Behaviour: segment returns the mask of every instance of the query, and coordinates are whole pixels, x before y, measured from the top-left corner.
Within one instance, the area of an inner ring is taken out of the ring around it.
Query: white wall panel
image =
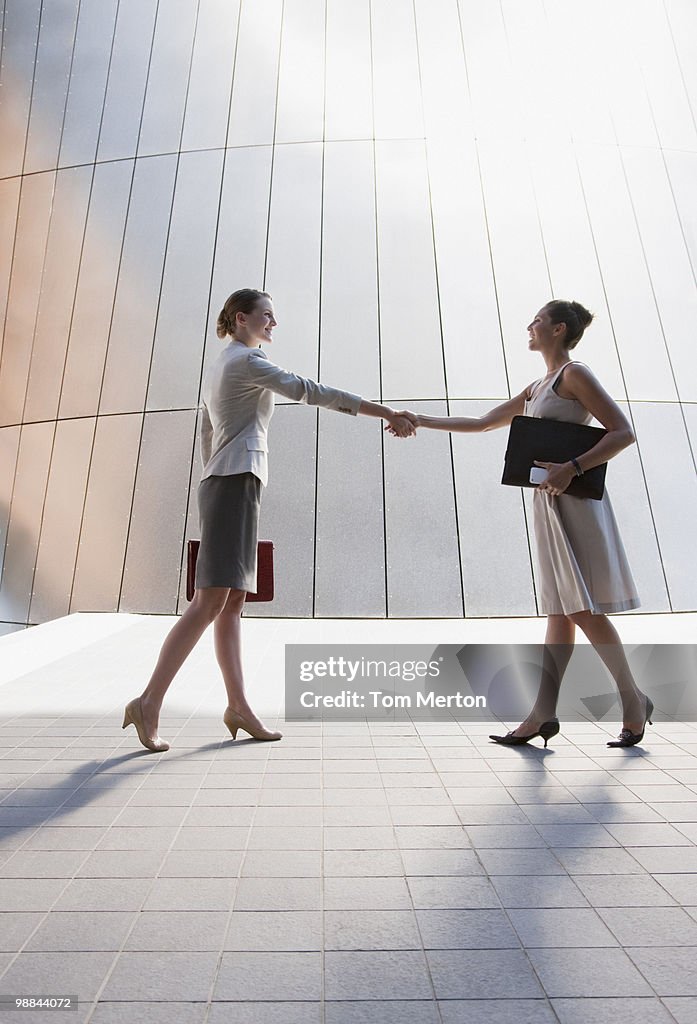
[[[322,144],[285,145],[276,150],[273,171],[265,287],[273,296],[278,328],[271,358],[278,363],[304,376],[316,378],[318,371],[318,333],[319,311],[321,204],[322,194]]]
[[[93,171],[91,165],[59,171],[57,175],[35,332],[24,415],[24,421],[52,419],[57,415],[69,334]]]
[[[414,7],[417,30],[420,77],[426,138],[431,142],[435,139],[445,142],[454,137],[458,139],[472,135],[473,121],[459,12],[456,0],[416,0]]]
[[[118,609],[137,461],[143,420],[142,415],[104,416],[98,419],[90,467],[86,498],[71,598],[70,611],[114,611]]]
[[[419,86],[419,68],[413,5],[409,3],[395,5],[391,0],[372,0],[371,5],[374,106],[374,128],[376,140],[420,138],[424,135],[422,105]]]
[[[582,182],[589,209],[590,217],[626,384],[628,398],[636,400],[676,400],[676,391],[665,347],[648,274],[618,150],[607,148],[583,146],[578,148]]]
[[[177,151],[180,145],[196,22],[198,0],[159,0],[138,149],[139,155],[149,155]]]
[[[370,16],[370,0],[354,0],[349,4],[336,0],[327,0],[326,27],[325,137],[329,140],[354,140],[371,138],[373,133],[371,35]]]
[[[100,161],[129,157],[135,154],[139,136],[158,0],[119,0],[119,6],[99,142],[98,157]]]
[[[292,617],[312,616],[314,579],[316,437],[317,410],[299,406],[277,406],[269,431],[269,483],[262,496],[259,539],[268,539],[274,542],[275,596],[273,603],[247,605],[246,614],[257,616]]]
[[[31,597],[43,506],[55,427],[54,423],[28,425],[22,427],[6,544],[2,580],[0,586],[0,621],[27,622]]]
[[[0,71],[1,90],[0,115],[0,177],[20,174],[23,166],[38,38],[41,7],[41,0],[7,0],[4,11],[3,30],[2,63]]]
[[[147,401],[148,410],[190,407],[197,404],[211,280],[211,270],[218,213],[223,156],[221,151],[183,154],[180,159],[163,279]]]
[[[665,3],[661,0],[621,0],[620,6],[623,26],[629,33],[637,58],[661,145],[666,148],[697,150],[697,130],[695,126],[694,111],[690,106],[684,78],[686,68],[679,63],[680,39],[672,34]],[[694,46],[696,25],[693,18],[691,42]]]
[[[19,177],[0,180],[0,323],[4,323],[7,305],[14,248],[14,243],[19,205],[21,182]],[[2,355],[2,343],[0,339],[0,359]]]
[[[688,438],[693,456],[697,459],[697,404],[684,404],[680,407],[685,418],[688,434]]]
[[[500,485],[508,430],[501,430],[477,434],[452,433],[452,442],[463,577],[465,614],[470,617],[497,615],[536,615],[536,609],[529,543],[521,489]],[[449,414],[453,416],[480,416],[492,408],[492,402],[450,402]]]
[[[681,400],[697,402],[697,354],[694,325],[697,321],[697,288],[664,162],[658,151],[625,150],[623,159],[643,247],[659,312],[663,334]],[[656,346],[660,345],[661,338],[656,338]]]
[[[673,404],[637,403],[631,407],[648,486],[650,499],[673,611],[683,611],[694,607],[694,582],[697,577],[697,547],[692,540],[697,514],[697,480],[694,457],[689,445],[685,424],[678,406]]]
[[[576,0],[545,0],[545,7],[550,25],[552,45],[558,52],[559,59],[553,63],[558,74],[554,84],[564,98],[566,113],[565,123],[558,127],[561,138],[568,131],[574,140],[586,143],[615,144],[616,137],[608,101],[605,73],[607,55],[602,43],[604,32],[597,29],[599,24],[605,26],[607,6],[600,15],[598,0],[592,0],[580,6]]]
[[[606,481],[620,532],[641,602],[639,613],[670,611],[670,606],[660,551],[658,545],[639,447],[635,444],[626,449],[609,462]],[[621,403],[621,407],[628,417],[637,407],[636,403],[630,410],[626,403]]]
[[[225,145],[229,112],[239,16],[240,0],[200,0],[183,131],[182,150],[220,147]]]
[[[384,448],[388,595],[388,615],[392,617],[462,616],[463,606],[450,440],[447,432],[423,430],[415,437],[404,439],[386,436]],[[434,415],[447,415],[445,402],[412,403],[414,411]]]
[[[50,219],[55,173],[31,175],[22,181],[17,227],[0,368],[0,425],[20,423],[24,404],[44,260],[44,255]]]
[[[0,428],[0,576],[1,578],[4,560],[11,503],[16,471],[21,429],[19,426]]]
[[[24,168],[24,174],[55,167],[57,162],[66,102],[79,4],[79,0],[55,0],[43,4],[42,11]]]
[[[682,80],[686,90],[688,103],[693,117],[697,111],[697,8],[691,0],[665,0],[664,7],[669,23],[669,28],[676,51]]]
[[[200,449],[200,423],[201,413],[198,409],[194,430],[193,445],[185,519],[184,540],[181,556],[180,575],[177,608],[177,613],[181,614],[187,606],[186,593],[187,543],[189,539],[200,539],[200,529],[198,513],[197,495],[198,487],[203,470],[203,466]]]
[[[493,264],[511,395],[518,394],[526,384],[540,375],[540,359],[529,354],[527,327],[537,310],[552,297],[547,264],[525,148],[523,144],[487,142],[479,144],[487,221],[490,234]]]
[[[578,300],[596,315],[596,320],[585,334],[574,356],[592,367],[606,389],[617,399],[625,397],[621,370],[593,238],[573,147],[560,139],[554,146],[554,159],[550,160],[548,150],[536,143],[528,144],[527,151],[530,161],[542,232],[554,297]]]
[[[278,68],[283,0],[255,0],[254,4],[242,3],[235,67],[227,144],[231,146],[265,145],[273,142],[275,126]]]
[[[570,136],[568,120],[568,97],[565,89],[559,86],[563,81],[562,64],[569,59],[569,47],[559,45],[559,41],[552,34],[544,0],[529,0],[524,5],[515,0],[502,0],[501,7],[510,55],[512,77],[519,100],[526,138],[544,143],[553,138],[557,142]]]
[[[284,0],[279,75],[279,93],[277,112],[276,143],[317,141],[323,138],[324,124],[325,12],[325,0]]]
[[[444,396],[443,356],[425,151],[422,142],[380,142],[376,147],[379,283],[381,340],[382,390],[386,400],[408,400],[422,397],[436,398]]]
[[[96,415],[98,407],[110,329],[133,173],[133,161],[119,161],[95,166],[69,339],[60,399],[59,415],[63,417]]]
[[[215,247],[213,279],[204,364],[206,369],[219,353],[222,344],[216,335],[215,328],[218,315],[227,297],[234,291],[243,287],[263,289],[269,211],[272,152],[271,146],[226,151],[219,221]]]
[[[385,615],[385,550],[382,472],[382,423],[366,417],[350,417],[320,412],[317,492],[315,614],[322,617],[381,617]],[[386,445],[397,440],[386,436]]]
[[[581,300],[598,315],[577,353],[616,398],[631,401],[640,442],[612,462],[609,486],[645,611],[696,608],[697,576],[684,535],[696,512],[697,380],[692,327],[697,309],[697,10],[691,0],[411,0],[3,0],[0,84],[0,423],[0,544],[10,533],[0,620],[10,627],[79,609],[167,612],[182,608],[184,540],[198,534],[196,495],[201,469],[194,429],[202,374],[221,350],[214,323],[226,296],[240,287],[269,288],[281,323],[268,355],[292,370],[388,403],[464,413],[492,407],[543,373],[542,361],[528,351],[527,323],[552,295]],[[376,420],[342,418],[281,401],[271,428],[271,475],[262,510],[262,534],[276,541],[278,597],[272,605],[249,605],[247,615],[493,615],[534,614],[536,606],[530,555],[531,495],[499,485],[505,431],[475,436],[427,432],[405,442],[384,435]]]
[[[590,11],[594,19],[603,18],[603,33],[595,32],[594,44],[593,73],[598,75],[610,113],[616,139],[622,146],[653,145],[657,143],[656,127],[647,93],[645,80],[632,39],[632,16],[623,0],[613,4],[605,4],[600,0],[591,0]],[[622,60],[617,59],[618,52],[622,52]],[[585,12],[579,12],[582,18]]]
[[[380,384],[373,148],[371,142],[328,143],[325,147],[322,238],[321,313],[322,341],[320,356],[320,377],[325,382],[373,398],[380,395]]]
[[[29,618],[31,622],[42,622],[69,614],[70,596],[85,498],[88,471],[96,422],[92,418],[62,421],[57,424],[43,514]]]
[[[177,158],[173,156],[145,158],[137,161],[129,210],[100,405],[100,413],[134,411],[142,408],[147,388],[164,259],[168,235]]]
[[[510,63],[510,54],[500,4],[484,3],[473,3],[469,0],[458,0],[471,97],[475,131],[477,139],[501,138],[516,139],[522,136],[521,111],[518,94]]]
[[[91,162],[95,158],[105,97],[109,63],[115,28],[118,0],[101,0],[97,3],[81,3],[79,13],[60,149],[60,162],[62,166]]]
[[[694,187],[694,182],[697,175],[697,154],[684,152],[669,152],[664,154],[682,231],[694,274],[697,276],[697,191]]]
[[[196,413],[192,410],[183,412],[164,412],[145,415],[138,463],[119,611],[175,612],[184,531]]]
[[[508,397],[507,383],[488,231],[485,215],[475,142],[454,131],[448,139],[429,140],[428,159],[439,293],[448,394],[452,396]]]

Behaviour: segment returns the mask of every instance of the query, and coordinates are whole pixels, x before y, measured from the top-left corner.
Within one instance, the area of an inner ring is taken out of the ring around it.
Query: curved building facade
[[[476,414],[540,377],[539,357],[528,354],[526,324],[552,295],[579,299],[598,316],[578,351],[631,417],[638,443],[611,463],[608,483],[646,612],[697,609],[697,555],[690,528],[697,519],[697,286],[697,8],[688,0],[587,0],[237,0],[6,0],[4,5],[0,166],[0,313],[4,325],[0,369],[0,629],[6,631],[76,611],[174,612],[181,608],[184,540],[196,534],[197,420],[202,374],[220,347],[213,327],[224,298],[238,286],[264,287],[273,295],[279,322],[270,356],[282,366],[371,398],[434,413]],[[458,436],[424,431],[404,443],[383,434],[379,423],[281,403],[271,426],[271,475],[262,510],[262,533],[276,544],[277,599],[252,613],[285,616],[431,617],[535,615],[537,610],[528,495],[499,485],[506,432]]]

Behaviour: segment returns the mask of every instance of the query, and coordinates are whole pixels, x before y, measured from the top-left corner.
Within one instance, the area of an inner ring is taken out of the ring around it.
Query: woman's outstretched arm
[[[416,428],[425,428],[455,432],[481,432],[503,427],[509,425],[514,416],[523,414],[527,391],[527,387],[523,392],[479,417],[444,417],[413,413],[408,410],[400,414],[409,418]]]

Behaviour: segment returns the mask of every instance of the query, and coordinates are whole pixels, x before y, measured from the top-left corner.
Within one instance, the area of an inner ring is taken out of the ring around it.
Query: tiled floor
[[[69,1020],[108,1024],[138,1020],[150,1024],[321,1024],[487,1024],[697,1021],[697,727],[657,720],[640,749],[610,750],[604,745],[613,725],[569,723],[549,747],[501,748],[488,741],[489,726],[451,723],[289,723],[279,744],[232,741],[219,720],[220,691],[206,640],[188,665],[163,717],[161,731],[174,745],[165,755],[148,754],[121,728],[120,707],[136,690],[169,622],[125,618],[95,639],[74,637],[53,655],[17,657],[41,640],[41,630],[0,640],[18,666],[0,688],[4,711],[0,734],[0,991],[5,995],[78,995],[80,1008]],[[249,676],[271,725],[279,701],[278,650],[298,627],[268,621],[247,623]],[[15,1020],[46,1022],[46,1012],[26,1012]],[[436,626],[440,643],[461,623]],[[322,642],[331,642],[331,627],[319,623]]]

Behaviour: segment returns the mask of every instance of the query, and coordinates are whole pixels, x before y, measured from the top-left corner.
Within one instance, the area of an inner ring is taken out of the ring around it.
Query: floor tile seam
[[[440,1024],[444,1024],[437,998],[435,983],[423,940],[422,932],[411,891],[407,879],[406,867],[403,855],[403,850],[398,841],[398,836],[393,818],[392,807],[387,800],[387,789],[385,785],[382,770],[378,769],[381,787],[390,818],[393,838],[402,868],[402,878],[409,902],[412,916],[421,946],[420,952],[423,958],[431,991],[431,1002],[435,1006]],[[436,769],[432,758],[426,749],[420,736],[417,732],[421,741],[421,746],[427,754],[427,759],[430,764],[430,770],[434,771],[440,781],[440,774]],[[370,731],[371,739],[373,739],[372,729]],[[446,795],[450,798],[446,790]]]
[[[202,1024],[208,1024],[211,1011],[214,1003],[219,1001],[214,999],[215,989],[219,979],[225,955],[231,951],[227,949],[228,936],[234,919],[234,915],[239,893],[239,884],[244,876],[243,872],[249,850],[249,845],[255,820],[260,806],[258,797],[255,805],[251,821],[247,831],[247,836],[238,867],[237,882],[223,930],[221,944],[206,1001],[206,1007]],[[268,772],[270,748],[262,764],[264,765],[258,790],[259,797],[264,789],[264,785]]]
[[[543,992],[552,1012],[557,1016],[551,1001],[551,997],[548,993],[528,953],[528,948],[525,944],[519,931],[511,917],[511,911],[522,908],[505,907],[496,887],[492,881],[488,872],[486,872],[486,876],[498,898],[509,925],[513,929],[514,933],[518,938],[523,952],[528,963]],[[528,818],[532,827],[540,836],[544,844],[544,849],[548,850],[559,864],[563,871],[562,875],[555,877],[564,877],[568,879],[581,898],[589,905],[578,909],[588,909],[592,911],[600,922],[603,924],[602,919],[595,909],[586,898],[582,891],[575,882],[575,878],[557,856],[555,848],[550,846],[538,829],[537,824]],[[510,788],[503,783],[506,790],[516,806],[528,817],[523,806],[510,791]],[[523,879],[526,876],[508,876]],[[580,801],[574,800],[581,806]],[[569,796],[574,796],[570,792]]]
[[[186,816],[177,828],[169,846],[163,853],[159,866],[154,873],[145,892],[138,910],[133,913],[133,919],[122,941],[120,949],[116,953],[109,969],[103,979],[92,1001],[92,1005],[83,1024],[90,1024],[93,1017],[99,1005],[101,995],[111,979],[118,962],[124,952],[138,921],[156,882],[160,877],[160,871],[173,848],[186,820]],[[214,762],[212,757],[208,763],[208,768],[200,782],[195,794],[200,792]],[[138,787],[132,792],[136,792],[142,787]],[[153,771],[158,767],[154,764]]]
[[[20,948],[16,952],[0,976],[0,980],[22,954],[27,951],[25,947],[48,920],[55,907],[65,893],[70,884],[80,876],[80,872],[97,848],[92,849],[84,851],[85,855],[80,861],[78,867],[71,877],[66,877],[64,885],[49,908]],[[25,840],[24,844],[13,852],[6,863],[8,863],[20,854],[26,854],[25,846],[34,835],[39,833],[44,826],[49,824],[54,814],[58,812],[65,802],[57,807],[45,822],[38,826]],[[157,767],[154,765],[144,776],[140,786],[131,791],[127,803],[128,804],[134,793],[140,789],[148,776]],[[98,766],[94,772],[86,776],[82,783],[74,790],[70,791],[71,795],[79,791],[81,787],[99,771]],[[100,838],[100,842],[106,836],[113,825],[113,823],[107,827],[104,833]],[[117,952],[114,959],[119,958]]]

